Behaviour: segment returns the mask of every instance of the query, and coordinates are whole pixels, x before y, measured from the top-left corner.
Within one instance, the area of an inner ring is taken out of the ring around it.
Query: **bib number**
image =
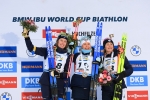
[[[88,71],[89,69],[88,70],[89,66],[87,63],[83,63],[84,68]],[[79,68],[81,68],[82,62],[77,63],[79,64]]]
[[[57,69],[61,69],[62,65],[62,63],[57,63],[56,67]]]

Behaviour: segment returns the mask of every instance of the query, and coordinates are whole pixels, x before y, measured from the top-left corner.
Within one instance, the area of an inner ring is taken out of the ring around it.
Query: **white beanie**
[[[80,45],[82,46],[85,42],[87,42],[91,43],[91,39],[89,37],[85,36],[86,37],[82,37],[80,41]]]

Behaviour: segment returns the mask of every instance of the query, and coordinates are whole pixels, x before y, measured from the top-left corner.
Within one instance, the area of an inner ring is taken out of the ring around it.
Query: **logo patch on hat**
[[[88,41],[88,39],[84,39],[84,41]]]
[[[108,41],[110,42],[112,40],[109,39]]]

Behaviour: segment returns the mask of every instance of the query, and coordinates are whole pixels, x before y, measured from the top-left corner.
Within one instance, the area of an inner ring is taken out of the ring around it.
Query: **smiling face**
[[[63,38],[60,38],[58,41],[58,47],[62,49],[64,49],[65,48],[67,44],[67,40]]]
[[[90,50],[91,48],[91,44],[89,42],[85,42],[82,44],[82,48],[86,50]]]
[[[113,50],[114,48],[113,43],[109,42],[107,42],[105,46],[105,50],[107,54],[110,54]]]

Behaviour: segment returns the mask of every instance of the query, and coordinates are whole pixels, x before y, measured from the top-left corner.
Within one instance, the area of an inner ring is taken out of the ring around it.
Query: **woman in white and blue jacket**
[[[74,54],[73,63],[74,63],[75,71],[72,77],[71,82],[72,96],[73,100],[89,100],[90,85],[91,79],[92,65],[93,57],[92,55],[94,54],[91,54],[93,50],[92,50],[90,38],[88,37],[83,37],[81,40],[81,52],[79,53]]]

